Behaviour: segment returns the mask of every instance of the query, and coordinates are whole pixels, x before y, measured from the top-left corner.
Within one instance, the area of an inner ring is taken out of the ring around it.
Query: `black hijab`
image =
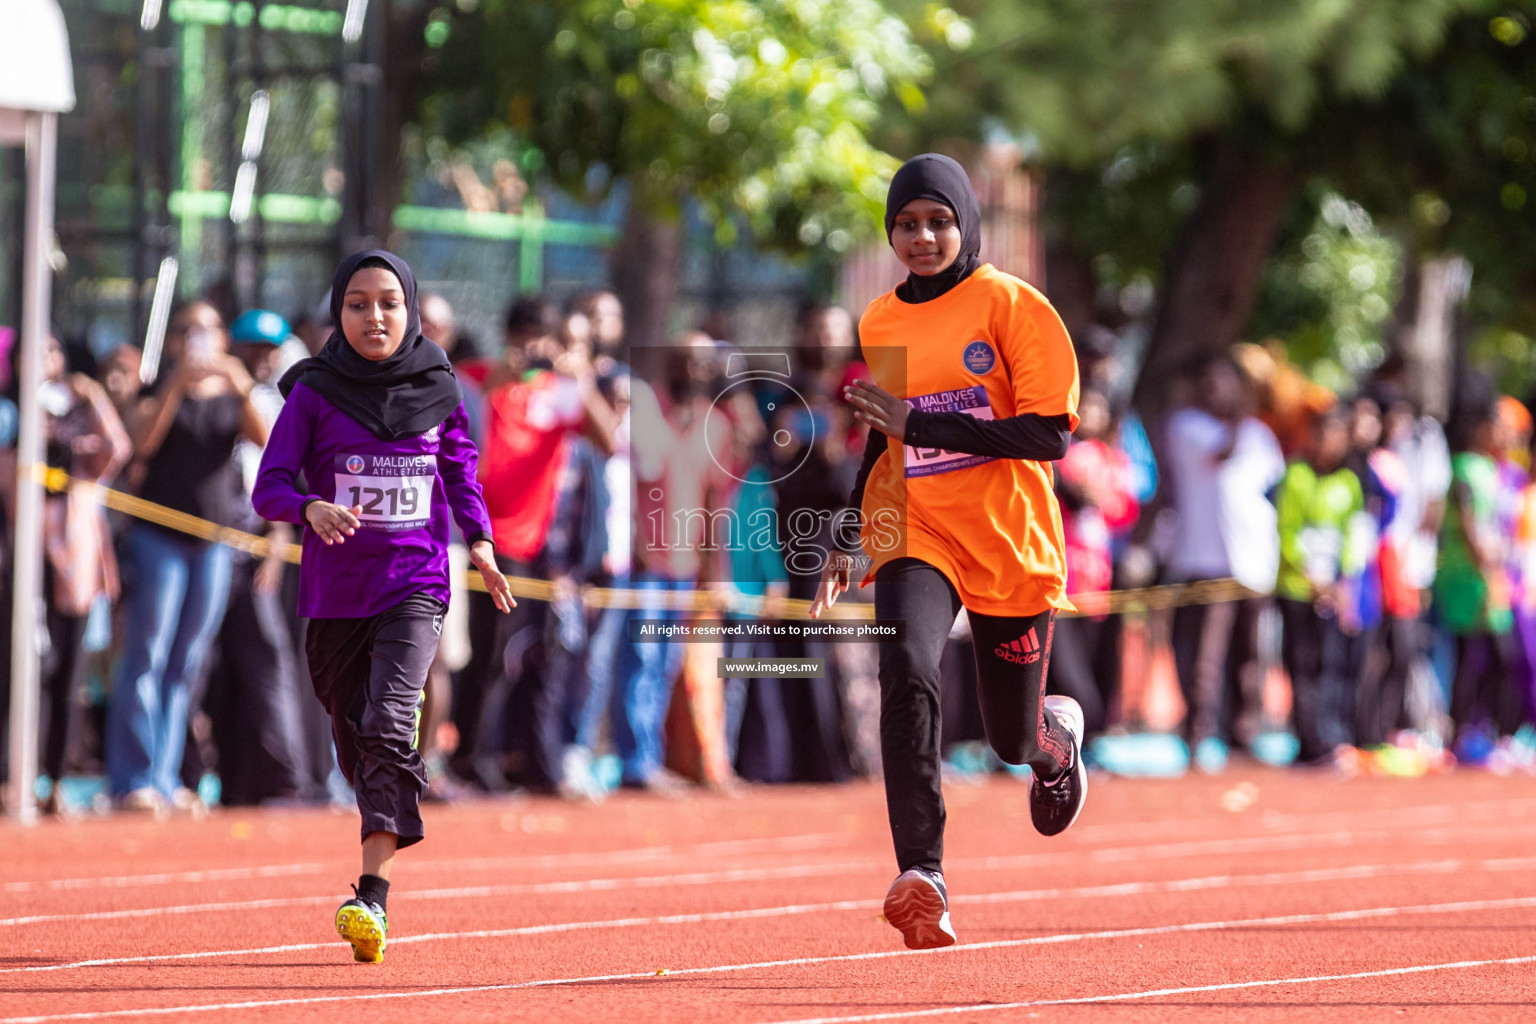
[[[928,276],[911,273],[896,292],[898,298],[909,303],[927,302],[946,293],[971,275],[980,264],[980,214],[979,203],[964,169],[955,160],[940,154],[929,153],[910,158],[894,175],[888,193],[885,216],[885,227],[889,243],[898,212],[908,203],[917,199],[927,199],[942,203],[954,211],[962,236],[960,249],[954,261],[941,272]]]
[[[330,298],[333,331],[318,356],[295,363],[278,384],[285,398],[299,380],[342,409],[382,440],[390,441],[419,435],[442,423],[463,400],[444,350],[422,335],[416,281],[407,263],[385,250],[372,249],[355,252],[342,261],[333,279]],[[389,269],[400,281],[408,314],[404,340],[398,350],[384,360],[372,361],[358,354],[346,340],[340,327],[345,294],[354,274],[369,265]]]

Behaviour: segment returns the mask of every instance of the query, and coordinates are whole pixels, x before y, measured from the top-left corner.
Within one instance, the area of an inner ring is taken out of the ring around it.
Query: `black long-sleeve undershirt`
[[[908,412],[904,443],[915,447],[934,448],[998,458],[1038,461],[1056,461],[1065,455],[1071,439],[1070,418],[1066,415],[1046,416],[1030,413],[997,420],[982,420],[963,412],[926,412],[913,409]],[[849,501],[850,508],[860,508],[867,479],[881,453],[886,450],[886,435],[870,428],[862,460]]]
[[[1067,452],[1071,437],[1070,419],[1067,415],[1043,416],[1031,413],[995,420],[985,420],[960,412],[925,412],[913,409],[908,412],[904,443],[919,448],[934,448],[998,458],[1037,461],[1053,461],[1061,459]]]

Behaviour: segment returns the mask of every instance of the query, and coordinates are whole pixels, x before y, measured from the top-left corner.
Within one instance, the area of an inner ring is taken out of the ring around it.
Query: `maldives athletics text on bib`
[[[936,448],[918,448],[908,445],[904,447],[905,459],[905,476],[909,478],[940,474],[996,461],[993,457],[957,452]],[[984,386],[975,386],[905,399],[914,409],[926,412],[960,412],[985,420],[995,420]]]
[[[404,455],[392,454],[377,455],[337,454],[335,466],[335,503],[349,508],[362,507],[358,518],[364,527],[393,531],[426,527],[430,521],[433,489],[437,474],[435,454]]]

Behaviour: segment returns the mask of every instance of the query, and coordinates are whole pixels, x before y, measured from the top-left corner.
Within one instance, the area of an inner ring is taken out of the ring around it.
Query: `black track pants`
[[[362,818],[362,837],[378,831],[397,835],[399,849],[421,841],[424,832],[418,804],[427,782],[424,763],[416,748],[419,708],[427,676],[439,643],[445,605],[433,597],[417,594],[372,617],[352,619],[311,619],[305,647],[316,695],[330,712],[339,768],[354,788]]]
[[[880,732],[889,818],[899,869],[941,870],[945,813],[941,787],[940,662],[948,634],[962,603],[942,571],[918,559],[902,558],[882,566],[875,579],[875,618],[905,622],[903,640],[879,645],[879,677],[881,692]],[[1042,704],[1050,656],[1054,613],[1049,611],[1019,618],[969,613],[976,654],[978,698],[988,741],[1000,758],[1010,764],[1028,764],[1043,777],[1055,777],[1070,759],[1070,734]]]

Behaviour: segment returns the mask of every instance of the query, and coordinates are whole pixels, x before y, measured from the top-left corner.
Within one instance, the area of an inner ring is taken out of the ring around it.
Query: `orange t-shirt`
[[[863,497],[862,545],[874,562],[863,583],[868,584],[882,564],[903,556],[921,559],[940,569],[955,586],[966,608],[983,614],[1025,616],[1051,609],[1069,610],[1063,528],[1049,464],[913,448],[892,437],[869,475]],[[986,264],[946,294],[922,304],[903,303],[892,291],[871,302],[859,323],[861,346],[874,383],[923,410],[964,412],[989,420],[1024,414],[1067,415],[1076,430],[1079,383],[1075,353],[1061,320],[1047,300],[1031,286]]]

